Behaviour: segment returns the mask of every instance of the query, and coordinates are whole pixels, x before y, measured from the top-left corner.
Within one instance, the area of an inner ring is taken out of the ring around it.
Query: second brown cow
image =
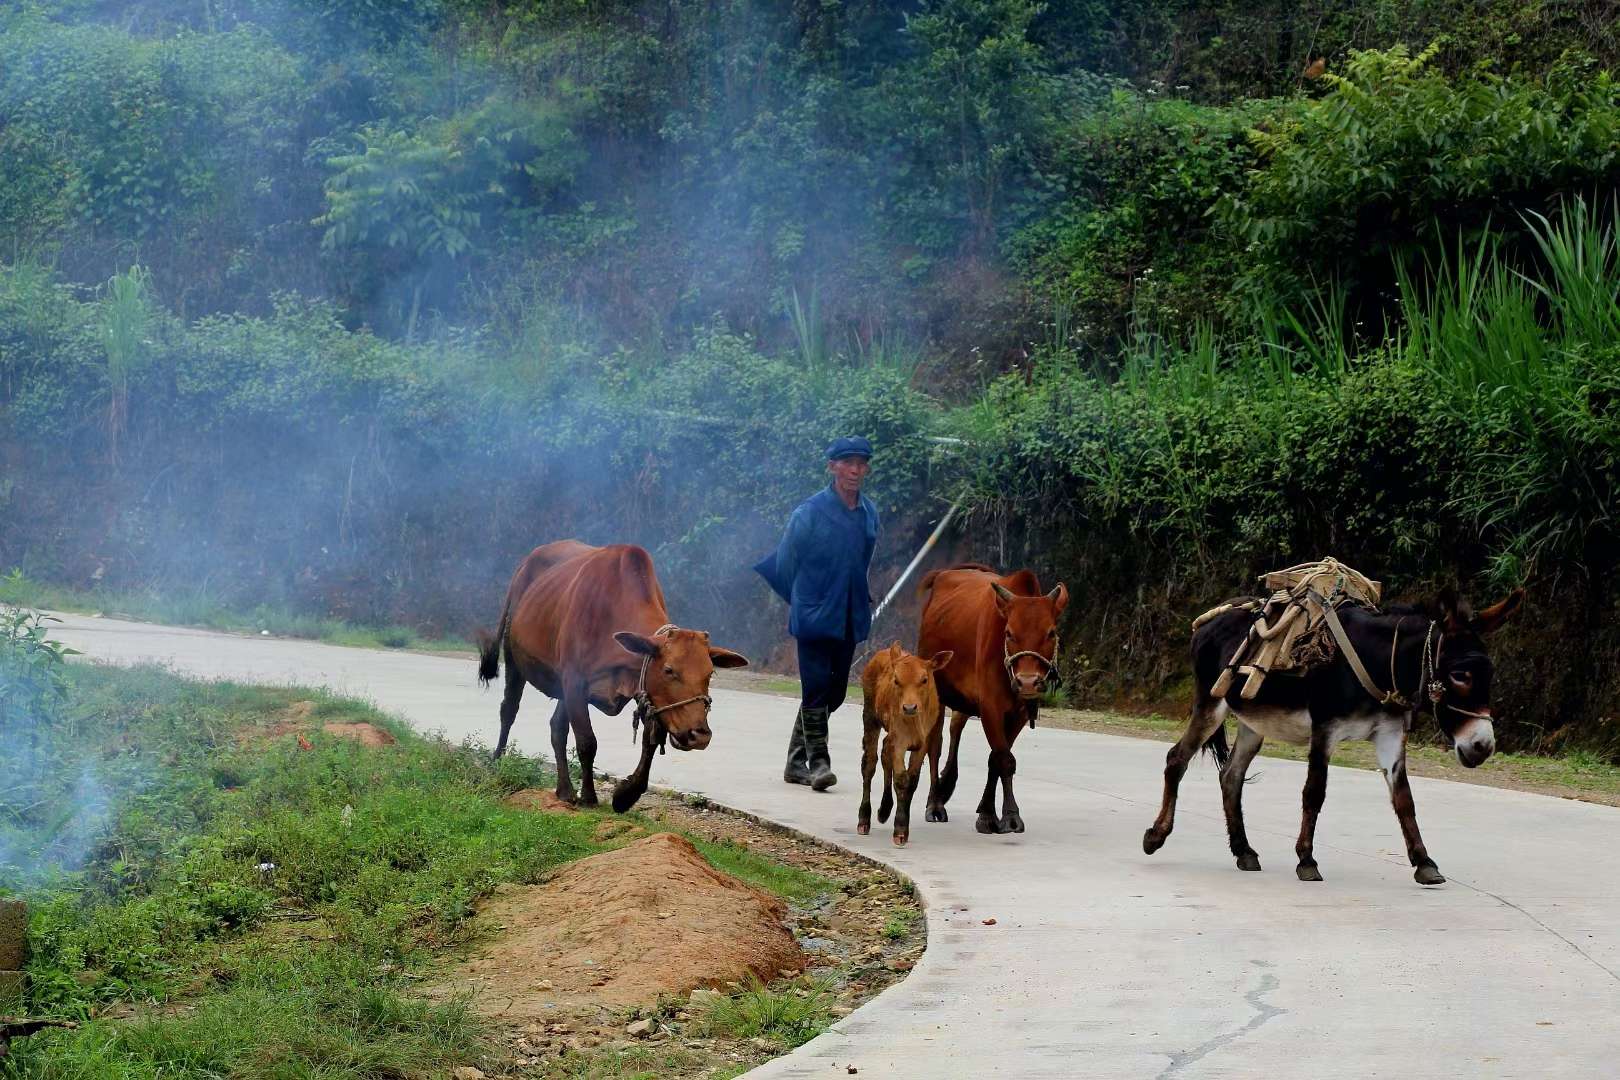
[[[929,573],[920,586],[929,594],[922,611],[918,652],[926,655],[950,649],[955,657],[936,675],[941,702],[953,711],[949,760],[942,774],[938,768],[938,742],[930,755],[931,781],[926,818],[930,821],[947,821],[946,804],[955,788],[958,772],[957,759],[962,729],[970,716],[980,716],[990,749],[988,775],[974,826],[981,833],[1024,832],[1024,824],[1012,789],[1016,762],[1010,748],[1024,726],[1034,724],[1040,695],[1054,669],[1057,646],[1057,621],[1068,600],[1063,583],[1043,595],[1036,574],[1026,569],[1002,576],[988,566],[968,564]],[[995,794],[998,780],[1002,787],[1002,813],[997,816]]]
[[[905,651],[897,641],[870,659],[862,673],[864,734],[862,768],[863,790],[856,831],[864,836],[870,832],[871,810],[870,791],[882,736],[881,756],[885,783],[877,820],[886,823],[892,808],[895,812],[893,844],[904,847],[909,838],[909,812],[925,754],[939,752],[943,716],[935,682],[935,672],[950,662],[953,654],[946,650],[926,660]]]

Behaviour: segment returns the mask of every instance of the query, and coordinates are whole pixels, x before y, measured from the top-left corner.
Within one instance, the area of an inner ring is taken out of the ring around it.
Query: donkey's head
[[[1452,593],[1442,596],[1438,646],[1433,662],[1432,684],[1429,690],[1438,726],[1451,743],[1458,759],[1466,768],[1478,767],[1494,752],[1495,743],[1491,704],[1492,663],[1483,640],[1505,622],[1523,602],[1524,589],[1516,589],[1505,599],[1475,614],[1466,601]]]

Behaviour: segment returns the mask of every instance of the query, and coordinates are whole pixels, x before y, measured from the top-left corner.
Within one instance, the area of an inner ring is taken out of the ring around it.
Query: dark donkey
[[[1244,830],[1241,799],[1246,770],[1267,737],[1309,746],[1301,830],[1296,847],[1298,877],[1306,882],[1322,880],[1313,852],[1315,825],[1325,797],[1329,757],[1336,744],[1352,738],[1373,742],[1418,883],[1432,885],[1445,882],[1421,840],[1406,768],[1407,737],[1416,711],[1430,711],[1464,767],[1477,767],[1492,754],[1495,744],[1490,705],[1492,666],[1483,638],[1498,628],[1520,605],[1524,590],[1475,615],[1456,597],[1443,598],[1438,619],[1415,607],[1397,606],[1381,614],[1350,603],[1337,608],[1342,627],[1378,693],[1366,688],[1339,649],[1331,660],[1299,676],[1277,674],[1267,678],[1254,700],[1243,700],[1237,684],[1220,700],[1208,692],[1249,632],[1255,613],[1237,608],[1201,625],[1191,639],[1196,688],[1189,726],[1167,756],[1162,808],[1142,843],[1149,855],[1161,848],[1173,828],[1178,787],[1190,760],[1201,748],[1211,750],[1218,764],[1231,850],[1241,870],[1262,869]],[[1239,721],[1235,746],[1228,750],[1223,722],[1230,715]]]
[[[1056,622],[1068,600],[1063,583],[1043,595],[1036,575],[1027,569],[1003,576],[984,565],[967,564],[927,574],[920,587],[928,593],[921,617],[918,653],[926,657],[947,651],[953,657],[936,675],[940,701],[952,710],[949,759],[942,775],[938,768],[939,744],[936,739],[930,747],[931,782],[926,813],[927,821],[947,821],[946,805],[959,777],[957,761],[962,731],[969,716],[980,716],[990,749],[988,774],[975,825],[980,833],[1024,832],[1024,826],[1012,788],[1016,762],[1011,747],[1022,729],[1035,723],[1039,696],[1054,668],[1057,645]],[[1001,817],[995,814],[995,790],[999,779],[1003,795]]]

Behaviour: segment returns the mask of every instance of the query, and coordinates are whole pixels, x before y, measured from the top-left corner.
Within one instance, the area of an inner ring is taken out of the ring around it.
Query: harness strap
[[[1366,691],[1383,706],[1394,706],[1408,710],[1413,708],[1413,704],[1393,687],[1386,692],[1377,687],[1358,655],[1340,621],[1333,606],[1312,588],[1310,594],[1320,607],[1331,633],[1356,677]]]

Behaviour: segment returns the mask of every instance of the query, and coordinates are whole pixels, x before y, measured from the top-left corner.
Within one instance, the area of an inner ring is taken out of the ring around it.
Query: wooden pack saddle
[[[1349,601],[1375,610],[1380,602],[1382,585],[1330,557],[1264,575],[1261,580],[1269,595],[1264,599],[1257,597],[1223,604],[1204,613],[1193,624],[1193,630],[1231,609],[1256,613],[1248,637],[1239,646],[1210,691],[1216,699],[1225,696],[1238,675],[1247,676],[1240,695],[1245,699],[1255,698],[1269,673],[1300,674],[1334,657],[1336,646],[1325,611]]]

